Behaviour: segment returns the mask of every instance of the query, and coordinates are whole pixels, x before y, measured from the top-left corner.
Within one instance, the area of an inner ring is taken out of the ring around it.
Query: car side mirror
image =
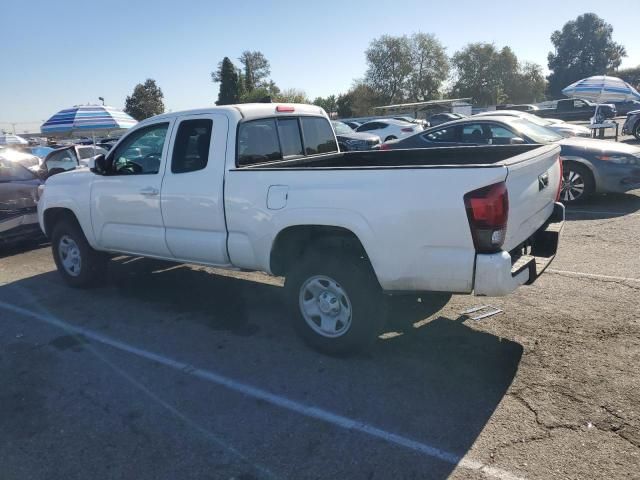
[[[524,144],[526,143],[524,139],[520,137],[514,137],[510,139],[510,144],[515,145],[519,145]]]
[[[107,166],[106,159],[104,154],[99,154],[89,159],[88,164],[89,170],[96,174],[101,175],[106,174]]]

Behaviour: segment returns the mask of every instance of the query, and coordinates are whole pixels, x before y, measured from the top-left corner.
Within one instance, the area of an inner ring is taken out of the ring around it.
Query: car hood
[[[371,134],[363,132],[355,132],[345,134],[336,134],[337,138],[352,140],[356,140],[377,141],[380,137],[377,135]]]
[[[557,124],[553,124],[548,127],[556,130],[561,130],[586,133],[590,133],[592,131],[585,126],[566,123],[561,123]]]
[[[640,147],[635,146],[623,143],[615,142],[608,140],[603,140],[587,138],[570,137],[559,141],[558,142],[561,146],[576,150],[586,150],[602,152],[621,153],[635,155],[640,154]]]
[[[635,115],[640,114],[640,109],[636,110],[634,110],[627,113],[627,115]]]
[[[88,183],[95,174],[85,167],[82,166],[75,169],[57,174],[47,178],[45,185],[75,185]]]

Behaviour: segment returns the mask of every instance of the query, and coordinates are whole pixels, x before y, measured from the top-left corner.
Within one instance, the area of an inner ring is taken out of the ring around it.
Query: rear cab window
[[[289,117],[265,118],[241,122],[238,127],[237,146],[237,166],[245,166],[268,162],[298,158],[310,155],[335,153],[339,152],[333,129],[326,117],[304,116],[287,116]]]

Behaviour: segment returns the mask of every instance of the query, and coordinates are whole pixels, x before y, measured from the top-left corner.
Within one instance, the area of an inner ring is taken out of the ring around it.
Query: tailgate
[[[527,239],[542,226],[553,213],[554,205],[560,181],[561,170],[559,156],[561,148],[557,145],[546,145],[506,160],[501,163],[508,169],[506,181],[509,204],[508,224],[503,249],[508,252]]]

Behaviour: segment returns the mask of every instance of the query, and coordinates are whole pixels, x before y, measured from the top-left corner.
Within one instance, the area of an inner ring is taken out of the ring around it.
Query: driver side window
[[[169,123],[161,123],[148,126],[130,134],[110,155],[111,174],[116,175],[147,174],[156,174],[159,172],[163,150],[168,129]]]

